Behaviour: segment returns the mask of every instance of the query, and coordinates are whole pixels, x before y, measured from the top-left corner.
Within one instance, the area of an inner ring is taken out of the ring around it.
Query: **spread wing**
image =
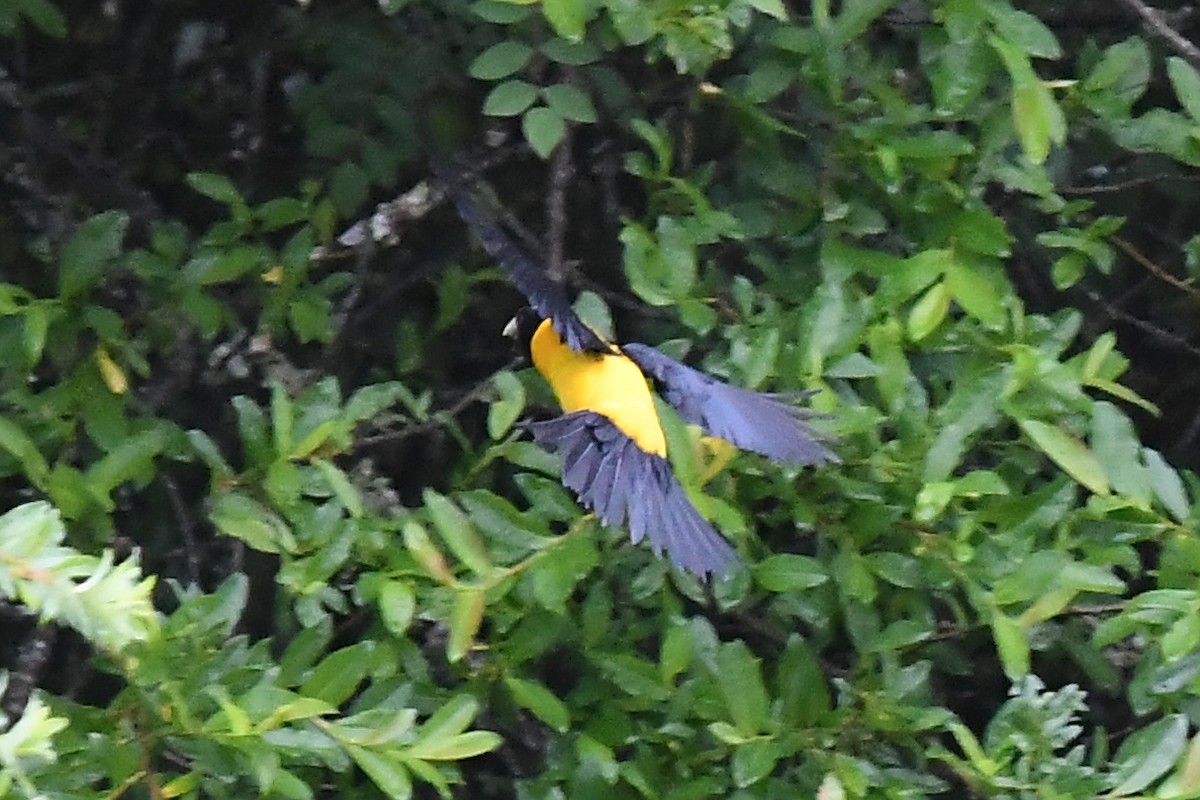
[[[703,579],[708,573],[723,574],[738,560],[735,551],[699,513],[674,475],[667,460],[642,450],[607,418],[591,411],[578,411],[551,420],[528,425],[536,441],[550,451],[560,453],[563,460],[562,483],[575,492],[584,506],[595,512],[605,525],[615,528],[627,523],[634,544],[648,537],[655,554],[664,554],[675,565]]]
[[[458,213],[471,229],[486,251],[504,267],[517,289],[525,295],[533,309],[544,319],[550,319],[555,329],[566,344],[575,351],[612,352],[613,348],[575,314],[564,288],[520,250],[493,220],[483,211],[466,190],[443,169],[437,169],[444,187],[457,208]]]
[[[664,398],[686,422],[697,425],[712,435],[725,439],[738,447],[758,453],[777,461],[802,465],[832,463],[840,463],[840,458],[820,443],[821,435],[804,422],[815,413],[786,402],[786,396],[755,392],[725,383],[674,360],[649,345],[634,343],[621,346],[622,351],[644,371],[655,379]]]

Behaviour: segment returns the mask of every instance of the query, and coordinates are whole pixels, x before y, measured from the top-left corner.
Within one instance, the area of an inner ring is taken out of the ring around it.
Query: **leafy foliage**
[[[0,0],[0,132],[0,353],[0,594],[0,794],[21,797],[888,797],[1194,797],[1200,789],[1200,552],[1195,411],[1199,234],[1192,213],[1200,79],[1189,52],[1093,13],[994,0],[812,2],[420,2],[265,4],[237,11]],[[520,420],[553,412],[545,385],[515,361],[498,331],[519,302],[428,183],[428,158],[454,153],[508,228],[576,289],[584,318],[748,388],[809,393],[845,464],[798,473],[701,436],[662,407],[674,469],[697,506],[738,548],[746,567],[706,586],[601,526],[560,486],[558,460],[530,442]],[[521,225],[545,215],[543,246]]]

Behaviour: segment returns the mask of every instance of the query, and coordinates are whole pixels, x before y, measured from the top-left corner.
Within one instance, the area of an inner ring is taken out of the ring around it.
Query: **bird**
[[[473,198],[468,189],[441,167],[434,172],[466,225],[528,301],[504,330],[527,344],[530,360],[552,389],[564,414],[551,419],[526,424],[538,445],[562,457],[562,482],[604,525],[617,530],[626,524],[634,545],[647,538],[654,553],[701,580],[726,575],[739,561],[736,551],[698,511],[670,467],[664,431],[651,394],[651,382],[684,421],[734,445],[782,463],[816,466],[841,462],[839,457],[822,443],[829,440],[806,423],[817,414],[793,403],[807,393],[779,394],[757,392],[734,386],[686,365],[643,343],[612,343],[585,323],[574,311],[565,288],[523,252]]]

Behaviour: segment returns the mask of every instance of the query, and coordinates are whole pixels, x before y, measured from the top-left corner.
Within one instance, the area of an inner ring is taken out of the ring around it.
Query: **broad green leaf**
[[[368,656],[373,648],[373,643],[364,641],[335,651],[326,656],[314,669],[298,690],[301,695],[319,699],[334,707],[339,706],[351,696],[366,677],[369,661]]]
[[[1184,714],[1172,714],[1150,724],[1127,738],[1113,758],[1115,769],[1111,780],[1117,785],[1110,794],[1114,797],[1130,796],[1141,792],[1171,769],[1182,754],[1187,743],[1188,721]]]
[[[295,552],[297,545],[290,528],[284,520],[257,501],[239,492],[229,492],[219,496],[213,503],[209,513],[209,519],[223,533],[238,539],[257,550],[270,553]]]
[[[223,175],[206,172],[190,172],[185,177],[187,184],[198,193],[216,201],[231,206],[245,203],[242,196],[230,179]]]
[[[550,108],[540,106],[531,109],[522,116],[522,130],[526,140],[534,151],[543,159],[548,158],[565,133],[565,121],[561,114]]]
[[[1034,15],[1016,8],[1006,2],[993,2],[984,6],[995,28],[997,34],[1009,43],[1022,49],[1031,56],[1049,59],[1056,59],[1062,56],[1062,51],[1054,33]]]
[[[541,4],[543,13],[556,34],[569,41],[577,41],[583,38],[584,28],[588,15],[589,7],[585,0],[542,0]]]
[[[760,662],[741,641],[724,643],[717,653],[717,671],[715,676],[725,701],[726,708],[739,734],[749,737],[765,731],[768,720],[768,697],[763,683]]]
[[[485,100],[483,111],[485,115],[504,117],[515,116],[522,113],[532,105],[537,98],[538,88],[527,82],[513,79],[499,84],[492,89]]]
[[[356,763],[383,794],[392,800],[409,800],[412,796],[412,784],[408,769],[397,759],[358,745],[348,744],[344,747]]]
[[[475,718],[479,710],[479,703],[472,695],[464,693],[456,695],[441,706],[422,724],[420,734],[413,746],[433,742],[442,741],[464,732]]]
[[[119,255],[129,223],[129,215],[119,211],[107,211],[92,217],[82,223],[62,249],[58,274],[59,280],[59,293],[63,300],[69,300],[85,293],[94,287],[104,276],[109,264]]]
[[[491,46],[477,57],[470,66],[469,73],[472,77],[483,80],[498,80],[509,76],[523,69],[533,55],[533,51],[529,46],[519,42],[509,40]]]
[[[743,789],[757,783],[771,773],[775,767],[780,755],[778,744],[772,740],[756,740],[737,746],[731,763],[731,774],[735,786]]]
[[[913,306],[909,314],[907,326],[909,338],[915,342],[921,341],[939,327],[949,311],[951,293],[945,281],[939,281],[928,290]]]
[[[1154,494],[1165,509],[1179,522],[1187,522],[1191,515],[1191,508],[1184,484],[1177,471],[1168,464],[1157,451],[1145,447],[1142,452]]]
[[[1167,59],[1167,70],[1170,81],[1181,104],[1193,121],[1200,123],[1200,75],[1194,67],[1180,57],[1172,56]]]
[[[1056,426],[1034,420],[1018,420],[1019,425],[1039,449],[1076,481],[1098,495],[1105,496],[1110,493],[1110,487],[1103,467],[1095,455],[1083,442]]]
[[[1142,504],[1148,505],[1151,498],[1150,476],[1140,457],[1141,444],[1131,421],[1113,404],[1098,400],[1093,407],[1090,440],[1097,459],[1103,467],[1113,489]]]
[[[524,410],[526,401],[524,386],[512,372],[505,370],[496,374],[493,379],[493,385],[499,397],[490,404],[487,423],[489,436],[494,440],[498,440],[507,434]]]
[[[754,566],[752,571],[756,582],[768,591],[777,592],[803,591],[825,583],[829,577],[824,567],[817,559],[795,554],[778,554],[767,558]]]
[[[0,417],[0,447],[14,457],[21,466],[26,476],[33,485],[41,489],[45,488],[50,475],[49,466],[34,442],[16,422],[6,417]]]
[[[490,731],[475,730],[456,735],[445,739],[414,744],[409,751],[410,757],[424,760],[441,761],[460,760],[473,757],[496,749],[504,741],[499,735]]]
[[[798,634],[793,634],[789,639],[777,663],[774,686],[779,709],[779,716],[782,722],[800,728],[819,726],[832,709],[832,699],[820,664],[812,648]]]
[[[525,708],[558,733],[564,733],[569,729],[571,716],[568,707],[555,695],[541,684],[522,679],[510,677],[505,679],[505,683],[516,703]]]
[[[788,21],[788,16],[786,8],[781,0],[746,0],[746,4],[758,11],[781,21]]]
[[[425,507],[435,528],[457,558],[465,565],[479,576],[486,576],[492,573],[495,569],[485,544],[479,536],[467,515],[451,500],[431,489],[426,489],[423,495]]]
[[[587,94],[572,85],[566,84],[554,84],[543,89],[542,94],[549,108],[564,118],[572,121],[584,123],[594,123],[597,119],[596,110]]]
[[[378,598],[378,604],[381,618],[390,633],[397,637],[404,637],[412,621],[416,610],[416,595],[411,583],[401,580],[390,580],[381,587]]]
[[[956,259],[950,263],[946,273],[945,284],[952,297],[966,313],[988,326],[998,328],[1003,325],[1007,317],[1004,299],[981,269]]]

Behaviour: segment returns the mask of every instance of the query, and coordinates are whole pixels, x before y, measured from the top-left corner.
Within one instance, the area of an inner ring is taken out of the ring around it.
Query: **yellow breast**
[[[609,419],[644,451],[662,456],[666,456],[666,443],[646,378],[637,366],[625,356],[575,352],[565,345],[548,320],[544,320],[532,336],[530,347],[533,363],[550,385],[565,412],[588,410],[601,414]]]

